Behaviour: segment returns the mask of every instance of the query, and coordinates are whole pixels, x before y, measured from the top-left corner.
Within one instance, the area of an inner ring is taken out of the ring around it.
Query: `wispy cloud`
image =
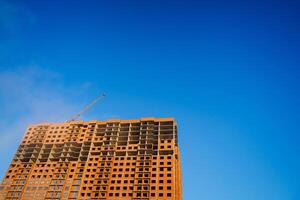
[[[18,144],[16,141],[20,141],[28,124],[46,121],[64,121],[80,107],[75,102],[70,100],[72,98],[67,98],[70,93],[71,88],[64,87],[62,83],[62,77],[58,74],[54,72],[42,69],[38,67],[23,67],[16,70],[10,70],[0,71],[0,150],[2,163],[6,165],[10,162],[11,157]],[[4,172],[1,167],[1,176]]]

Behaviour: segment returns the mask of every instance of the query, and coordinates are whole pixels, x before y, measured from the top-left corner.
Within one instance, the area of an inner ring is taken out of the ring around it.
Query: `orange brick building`
[[[25,199],[100,199],[122,200],[129,199],[163,199],[182,200],[182,194],[180,158],[177,135],[177,126],[173,118],[143,118],[138,120],[77,121],[62,123],[43,123],[29,126],[21,143],[0,185],[0,199]]]

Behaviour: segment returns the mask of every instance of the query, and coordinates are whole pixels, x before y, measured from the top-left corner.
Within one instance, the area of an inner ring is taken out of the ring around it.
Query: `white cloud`
[[[36,67],[23,67],[16,70],[12,70],[0,71],[0,150],[0,154],[5,155],[1,161],[7,166],[10,161],[12,152],[15,152],[18,143],[22,138],[26,127],[30,124],[47,121],[52,122],[60,122],[69,118],[81,106],[76,104],[79,102],[67,96],[72,96],[71,88],[66,88],[62,83],[62,78],[59,74]],[[5,172],[3,171],[1,175]]]

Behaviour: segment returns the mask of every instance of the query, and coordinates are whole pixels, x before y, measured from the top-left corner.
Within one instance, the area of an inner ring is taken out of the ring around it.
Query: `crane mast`
[[[106,93],[103,93],[97,97],[90,103],[85,106],[79,113],[75,114],[72,116],[71,116],[70,120],[65,121],[67,122],[71,122],[74,121],[78,118],[84,113],[92,107],[99,101],[105,97],[106,95]]]

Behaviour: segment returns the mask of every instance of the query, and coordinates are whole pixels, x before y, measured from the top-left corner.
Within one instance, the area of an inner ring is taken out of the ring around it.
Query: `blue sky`
[[[104,120],[110,118],[175,117],[179,127],[179,139],[182,157],[184,199],[219,200],[300,200],[299,120],[300,36],[299,5],[297,1],[188,1],[114,1],[70,1],[0,0],[0,153],[1,157],[0,178],[2,178],[28,124],[46,121],[62,121],[78,111],[101,92],[106,91],[108,96],[82,117],[86,120],[95,119]]]

